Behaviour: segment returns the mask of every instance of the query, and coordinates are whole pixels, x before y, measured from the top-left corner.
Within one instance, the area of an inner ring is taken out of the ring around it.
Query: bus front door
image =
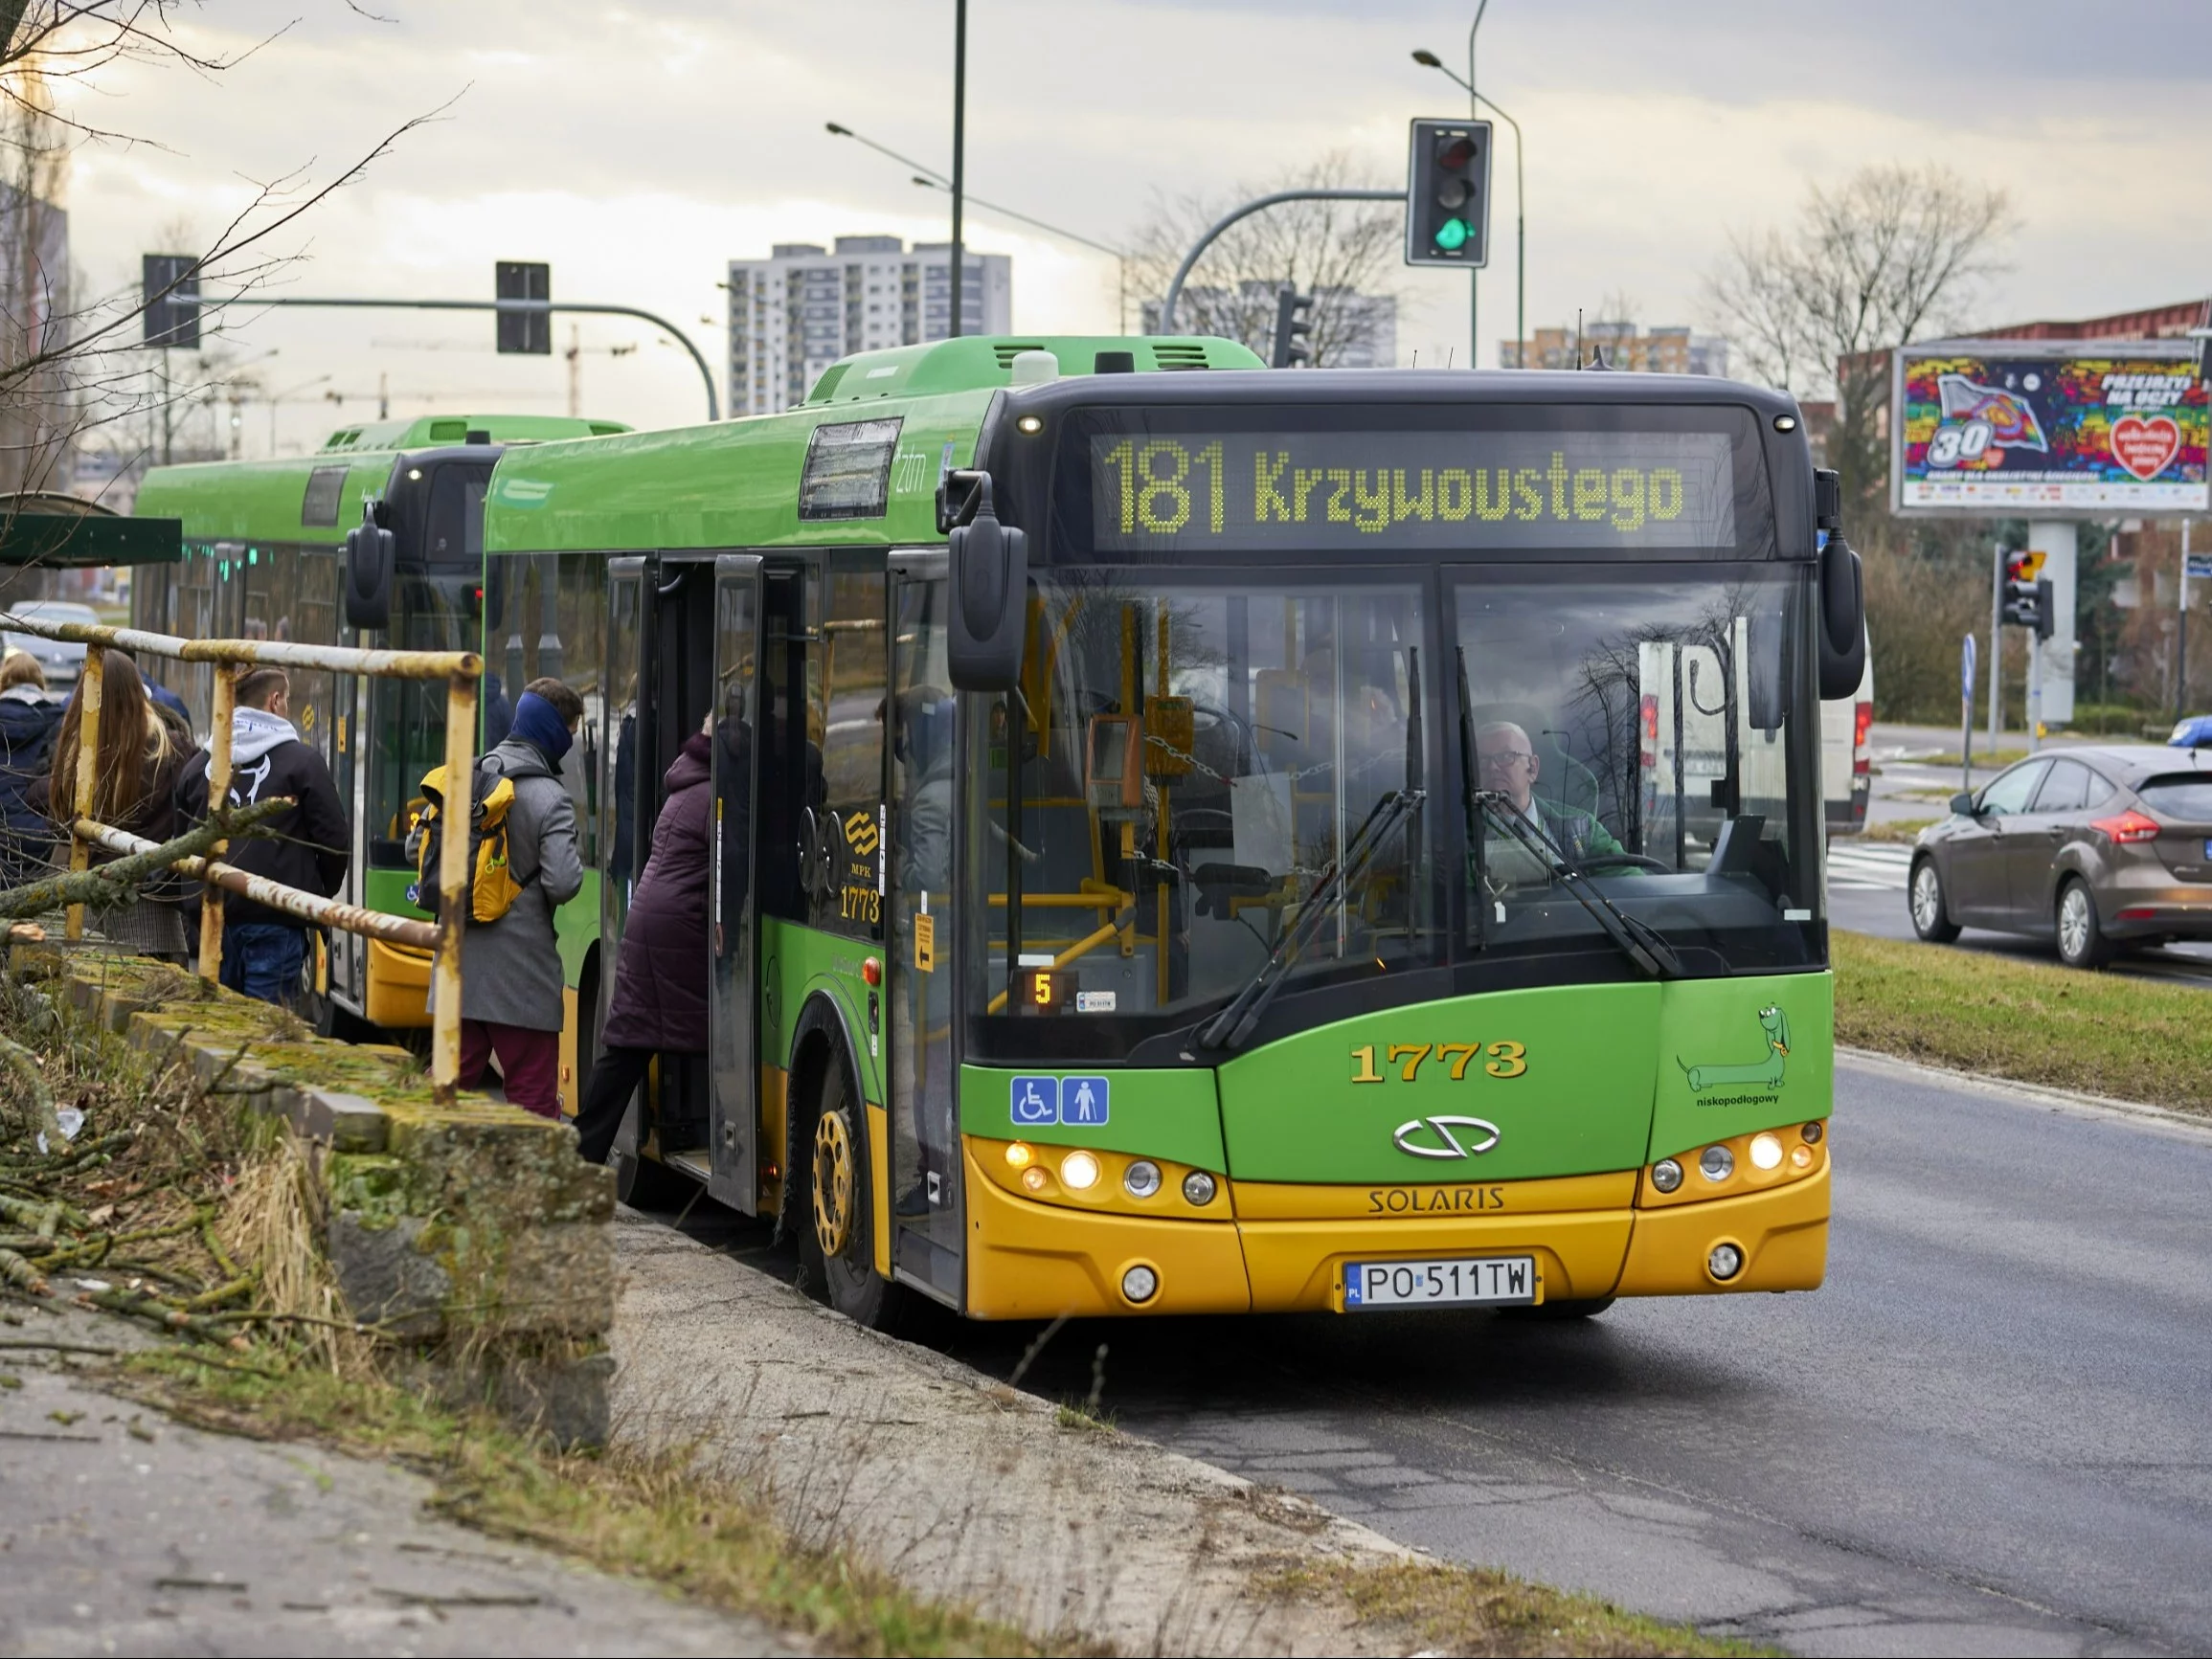
[[[761,617],[761,560],[756,555],[726,554],[716,558],[713,578],[713,674],[711,773],[713,851],[710,890],[710,1193],[714,1199],[751,1215],[758,1211],[757,1099],[759,1077],[756,1025],[757,994],[756,901],[753,877],[754,814]]]
[[[956,1308],[963,1305],[965,1223],[954,1064],[953,862],[956,710],[945,656],[946,597],[945,556],[941,552],[894,555],[892,560],[889,786],[892,838],[887,938],[892,1024],[889,1073],[890,1173],[895,1277]]]

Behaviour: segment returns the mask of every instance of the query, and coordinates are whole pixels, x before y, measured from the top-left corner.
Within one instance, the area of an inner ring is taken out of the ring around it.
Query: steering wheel
[[[1585,870],[1599,866],[1614,865],[1646,869],[1663,873],[1677,873],[1672,865],[1651,858],[1623,851],[1594,854],[1579,862]]]

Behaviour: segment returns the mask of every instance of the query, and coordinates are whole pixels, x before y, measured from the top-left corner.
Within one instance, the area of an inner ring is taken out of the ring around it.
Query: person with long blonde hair
[[[98,756],[93,790],[93,820],[159,842],[178,833],[174,790],[186,754],[149,696],[130,656],[115,649],[103,649]],[[183,961],[188,948],[173,878],[147,885],[134,902],[88,911],[88,922],[112,941],[147,954]],[[75,814],[84,681],[80,678],[55,735],[49,771],[33,784],[28,802],[64,828],[56,843],[56,861],[66,863],[69,841],[65,827]],[[90,863],[104,863],[118,855],[94,847]]]

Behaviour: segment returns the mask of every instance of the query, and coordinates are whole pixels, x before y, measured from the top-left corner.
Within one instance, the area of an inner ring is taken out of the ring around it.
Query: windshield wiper
[[[1683,971],[1679,957],[1664,938],[1643,922],[1621,911],[1584,873],[1570,865],[1562,850],[1543,827],[1530,822],[1502,792],[1481,791],[1471,796],[1545,865],[1549,876],[1568,889],[1606,932],[1645,973],[1656,978],[1681,977]],[[1478,822],[1477,844],[1478,849],[1482,840]]]
[[[1239,1047],[1247,1041],[1287,976],[1288,970],[1339,902],[1339,895],[1364,871],[1387,842],[1390,833],[1426,800],[1425,790],[1410,789],[1386,793],[1378,799],[1343,856],[1322,878],[1298,918],[1236,998],[1198,1030],[1196,1041],[1201,1047]]]

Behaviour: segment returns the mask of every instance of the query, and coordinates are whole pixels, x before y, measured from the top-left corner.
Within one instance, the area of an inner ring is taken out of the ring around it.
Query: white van
[[[1870,732],[1873,716],[1873,656],[1869,642],[1862,678],[1852,698],[1822,701],[1821,772],[1827,831],[1830,836],[1856,836],[1864,828],[1870,789]]]

